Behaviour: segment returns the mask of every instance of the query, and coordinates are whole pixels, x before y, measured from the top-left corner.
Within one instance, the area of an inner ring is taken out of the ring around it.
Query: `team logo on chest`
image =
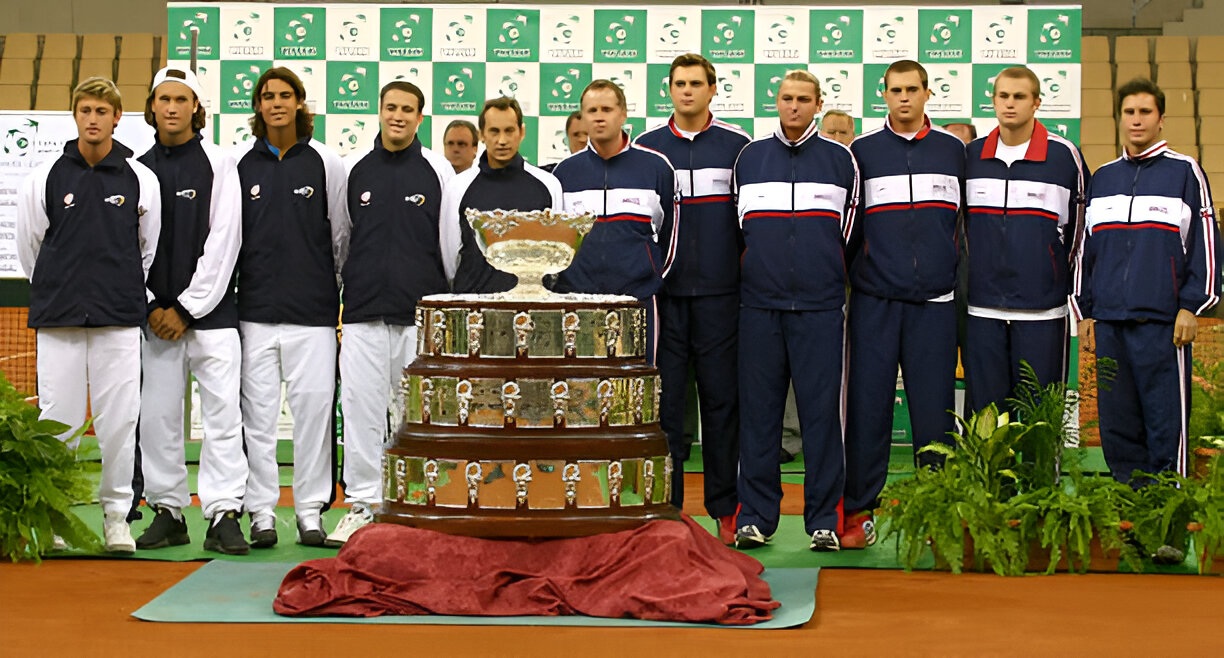
[[[66,209],[74,207],[74,197],[73,193],[68,193],[63,197],[64,208]]]
[[[190,200],[194,200],[197,194],[195,189],[184,189],[176,192],[176,197]]]
[[[362,192],[359,198],[360,200],[360,206],[364,207],[369,205],[371,197],[371,192],[367,190]]]
[[[104,202],[113,205],[117,207],[122,207],[126,199],[123,195],[112,195],[104,199]]]
[[[404,197],[406,202],[414,204],[418,206],[423,206],[426,200],[425,196],[421,194],[415,194],[410,196]]]
[[[260,185],[256,184],[251,187],[249,192],[250,196],[250,200],[259,200],[261,190]]]
[[[293,193],[308,199],[312,197],[315,191],[313,187],[309,186],[304,186],[293,190]]]

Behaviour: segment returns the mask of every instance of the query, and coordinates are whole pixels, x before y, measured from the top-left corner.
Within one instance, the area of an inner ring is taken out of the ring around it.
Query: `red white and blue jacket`
[[[924,125],[912,139],[897,134],[886,120],[886,126],[860,135],[851,146],[862,176],[862,218],[851,237],[849,249],[851,288],[882,298],[918,302],[932,300],[951,294],[956,284],[957,249],[956,234],[965,168],[965,146],[959,138],[931,124],[929,118],[924,117]]]
[[[684,232],[678,236],[675,263],[664,284],[663,292],[676,296],[717,295],[735,293],[739,287],[739,260],[743,245],[735,204],[731,195],[732,170],[736,159],[751,137],[737,126],[718,120],[711,114],[703,128],[690,137],[680,132],[673,119],[643,133],[636,139],[636,143],[664,154],[675,169],[684,219]]]
[[[734,168],[734,187],[745,246],[741,264],[741,305],[753,308],[798,311],[841,309],[845,301],[845,246],[855,224],[859,185],[859,170],[848,148],[819,134],[814,121],[799,139],[792,142],[778,128],[772,136],[751,142],[742,150]]]
[[[971,308],[1045,310],[1063,307],[1064,316],[1070,290],[1070,268],[1075,241],[1082,227],[1082,213],[1089,173],[1075,144],[1047,130],[1040,122],[1036,122],[1025,156],[1009,165],[995,156],[1000,143],[999,128],[968,145],[966,168],[966,235],[968,254],[968,302]]]
[[[631,144],[626,134],[621,151],[606,160],[595,151],[592,143],[555,166],[553,173],[561,184],[563,209],[569,212],[594,214],[597,220],[568,268],[559,274],[554,289],[558,292],[630,295],[644,301],[658,292],[669,269],[675,252],[678,227],[678,198],[674,171],[665,156],[652,150]]]
[[[1199,314],[1218,303],[1221,273],[1218,257],[1218,234],[1208,182],[1196,159],[1169,149],[1165,141],[1159,141],[1137,156],[1125,155],[1101,167],[1094,175],[1089,186],[1085,236],[1078,258],[1075,287],[1081,317],[1107,321],[1148,320],[1172,322],[1181,308]]]

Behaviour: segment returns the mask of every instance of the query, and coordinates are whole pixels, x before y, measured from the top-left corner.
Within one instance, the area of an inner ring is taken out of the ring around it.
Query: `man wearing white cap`
[[[203,548],[227,554],[245,554],[250,550],[238,523],[244,500],[248,469],[243,443],[240,403],[241,352],[233,275],[241,241],[241,189],[235,161],[201,136],[206,117],[198,78],[191,70],[164,68],[156,73],[145,107],[144,120],[156,129],[156,144],[138,160],[155,172],[161,184],[162,222],[160,240],[147,282],[151,297],[142,350],[143,383],[141,392],[140,447],[147,503],[156,510],[153,522],[136,541],[137,549],[151,549],[190,543],[182,509],[191,503],[184,452],[184,404],[186,376],[190,371],[199,383],[204,429],[198,485],[201,508],[210,521]]]

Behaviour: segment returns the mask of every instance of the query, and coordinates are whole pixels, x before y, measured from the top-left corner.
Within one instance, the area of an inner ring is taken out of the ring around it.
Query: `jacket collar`
[[[264,138],[256,138],[253,149],[264,153],[271,157],[276,158],[278,155],[266,137]],[[312,138],[311,134],[299,137],[296,143],[285,153],[284,157],[290,157],[300,149],[295,148],[300,145],[308,145]]]
[[[1124,146],[1122,152],[1122,159],[1134,161],[1142,161],[1150,159],[1160,155],[1169,150],[1166,139],[1158,141],[1136,156],[1131,156]]]
[[[133,156],[133,152],[117,140],[112,140],[112,147],[108,154],[93,167],[96,168],[121,168],[127,159]],[[84,166],[89,166],[79,150],[78,139],[73,139],[65,143],[64,150],[64,155]]]
[[[621,136],[622,142],[620,150],[607,159],[610,160],[622,154],[630,149],[631,145],[631,141],[627,133],[625,133],[622,128]],[[595,148],[593,141],[588,141],[586,148],[589,152],[597,158],[604,159]]]
[[[525,162],[520,152],[516,153],[507,166],[499,169],[495,169],[490,166],[488,159],[488,153],[486,149],[481,154],[478,161],[478,165],[481,175],[506,175],[516,171],[523,171],[525,167]]]
[[[793,141],[788,138],[784,132],[780,122],[774,132],[774,136],[787,146],[796,147],[801,147],[809,141],[818,132],[816,120],[813,120],[798,139]]]
[[[923,120],[923,125],[917,133],[912,139],[914,141],[918,141],[924,139],[931,131],[931,122],[929,116],[924,113]],[[890,132],[899,137],[902,137],[893,127],[891,123],[891,117],[886,117],[885,125],[885,129]]]
[[[202,136],[199,132],[194,132],[192,138],[182,144],[170,146],[165,145],[161,143],[159,138],[155,135],[155,141],[157,148],[167,155],[189,151],[200,147]]]
[[[675,120],[675,114],[673,113],[668,121],[668,126],[673,135],[680,138],[686,138],[685,136],[678,127]],[[707,112],[707,120],[703,127],[696,132],[699,134],[708,130],[715,120],[714,116],[711,112]]]
[[[1035,121],[1033,133],[1030,138],[1028,147],[1023,159],[1038,162],[1043,162],[1047,159],[1048,151],[1048,131],[1039,121]],[[996,126],[985,139],[981,155],[982,160],[994,158],[1000,141],[1000,129]]]
[[[373,151],[379,153],[385,157],[396,157],[400,156],[409,157],[414,157],[421,154],[422,145],[418,135],[414,135],[413,141],[406,147],[402,150],[393,152],[386,149],[381,138],[381,131],[374,137]]]

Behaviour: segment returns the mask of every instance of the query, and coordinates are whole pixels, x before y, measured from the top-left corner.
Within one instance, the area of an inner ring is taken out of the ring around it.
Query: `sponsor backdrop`
[[[1043,103],[1038,117],[1072,141],[1079,138],[1081,8],[1046,6],[811,8],[794,6],[705,8],[701,6],[626,7],[495,5],[283,5],[228,3],[170,3],[168,7],[168,61],[185,67],[190,59],[191,27],[199,28],[198,69],[216,141],[223,146],[247,140],[252,86],[263,70],[276,64],[292,68],[303,80],[316,120],[316,137],[343,153],[369,142],[377,132],[378,91],[384,83],[401,78],[418,84],[427,96],[422,142],[441,145],[444,128],[452,119],[474,119],[486,98],[513,95],[523,107],[529,138],[522,144],[526,159],[547,164],[568,155],[563,136],[566,115],[578,108],[581,91],[592,78],[609,78],[626,89],[630,129],[636,133],[670,115],[667,72],[673,57],[688,52],[700,52],[716,64],[718,76],[714,113],[762,137],[777,125],[773,97],[781,77],[788,69],[807,68],[820,79],[826,108],[843,110],[860,120],[863,130],[881,126],[885,112],[882,75],[890,61],[913,58],[927,67],[933,94],[926,109],[938,122],[973,121],[983,130],[994,126],[989,90],[999,69],[1027,63],[1042,81]]]

